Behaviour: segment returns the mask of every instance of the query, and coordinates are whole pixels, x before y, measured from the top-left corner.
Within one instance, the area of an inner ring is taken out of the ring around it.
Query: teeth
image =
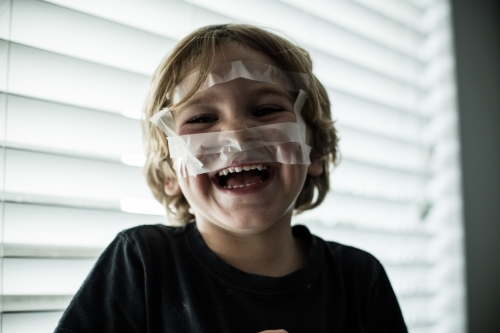
[[[224,189],[233,189],[246,187],[250,186],[255,185],[262,182],[262,181],[257,182],[259,183],[254,183],[241,185],[229,186],[223,186]]]
[[[226,169],[219,171],[218,175],[221,176],[226,176],[227,174],[236,172],[238,173],[244,171],[248,171],[257,169],[259,171],[268,169],[268,167],[264,165],[260,164],[254,164],[250,165],[246,165],[242,167],[239,166],[235,167],[229,167]]]

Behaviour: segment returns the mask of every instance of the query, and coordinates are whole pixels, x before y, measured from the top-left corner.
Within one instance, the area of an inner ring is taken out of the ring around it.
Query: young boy
[[[62,317],[56,332],[280,332],[281,328],[289,332],[407,332],[396,298],[382,265],[370,254],[354,248],[323,240],[310,234],[305,226],[291,226],[292,213],[314,208],[322,202],[329,188],[329,169],[337,160],[337,138],[330,115],[330,104],[324,88],[312,73],[312,64],[307,52],[284,39],[261,29],[246,25],[221,25],[201,28],[182,40],[155,72],[145,110],[146,119],[152,119],[145,127],[147,161],[145,167],[146,178],[156,198],[165,206],[170,217],[182,226],[142,226],[121,232],[105,251]]]

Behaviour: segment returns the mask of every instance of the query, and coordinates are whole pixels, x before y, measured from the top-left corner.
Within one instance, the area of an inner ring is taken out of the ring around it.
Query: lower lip
[[[268,185],[274,177],[275,173],[275,169],[270,167],[269,172],[269,177],[264,181],[247,186],[234,188],[226,188],[222,187],[218,184],[216,180],[213,181],[216,185],[219,190],[229,193],[242,194],[252,193],[260,190]]]

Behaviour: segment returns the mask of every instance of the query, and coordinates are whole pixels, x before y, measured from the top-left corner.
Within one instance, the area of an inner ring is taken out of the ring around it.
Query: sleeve
[[[145,298],[144,293],[145,288],[143,264],[138,252],[122,232],[114,240],[105,250],[99,258],[92,270],[74,297],[60,320],[54,333],[114,332],[146,332]]]
[[[373,278],[373,282],[371,287],[368,308],[368,332],[403,333],[407,333],[408,332],[398,301],[390,283],[389,279],[382,265],[377,260],[378,268]]]

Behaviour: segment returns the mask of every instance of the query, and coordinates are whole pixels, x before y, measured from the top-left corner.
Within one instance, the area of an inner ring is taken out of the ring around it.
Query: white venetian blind
[[[332,191],[321,207],[297,217],[294,222],[307,224],[312,231],[324,238],[360,247],[376,255],[386,267],[401,304],[410,332],[465,333],[462,238],[455,95],[448,0],[261,0],[246,1],[112,0],[0,0],[0,95],[1,283],[2,333],[39,333],[52,331],[65,308],[102,250],[120,230],[139,224],[165,222],[141,174],[142,141],[138,116],[154,69],[177,41],[195,28],[209,24],[244,22],[277,29],[310,51],[315,64],[315,73],[328,89],[341,139],[342,162],[332,175]]]

